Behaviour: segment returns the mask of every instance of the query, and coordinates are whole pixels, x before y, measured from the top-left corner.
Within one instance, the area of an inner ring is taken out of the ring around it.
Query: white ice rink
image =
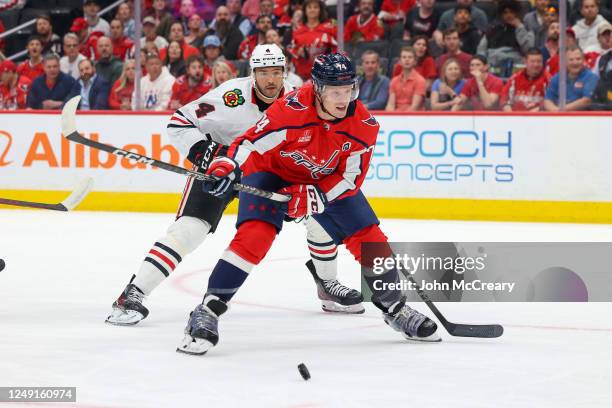
[[[363,316],[328,315],[320,310],[313,281],[303,264],[307,257],[303,226],[288,224],[265,261],[253,272],[220,322],[220,344],[202,358],[175,353],[190,310],[199,302],[212,267],[234,232],[234,216],[226,217],[216,233],[147,299],[150,317],[135,327],[117,327],[103,324],[111,306],[151,246],[173,220],[172,214],[141,214],[0,210],[0,257],[6,261],[6,269],[0,273],[0,386],[77,386],[77,404],[4,404],[8,406],[106,408],[133,407],[311,407],[411,407],[487,408],[510,407],[612,407],[612,309],[608,303],[572,304],[439,304],[449,320],[476,323],[503,323],[505,336],[491,340],[452,338],[441,329],[442,344],[411,344],[384,324],[378,311],[369,304]],[[612,226],[383,220],[382,227],[394,241],[611,241]],[[339,264],[341,281],[357,288],[359,284],[359,266],[342,248]],[[313,378],[306,382],[299,375],[296,366],[303,361],[308,367]],[[430,314],[424,304],[412,305]]]

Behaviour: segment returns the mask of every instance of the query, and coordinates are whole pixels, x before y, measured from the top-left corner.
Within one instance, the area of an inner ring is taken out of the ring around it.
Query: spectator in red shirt
[[[345,25],[344,40],[348,42],[356,43],[362,41],[374,41],[383,39],[384,35],[384,28],[382,23],[374,13],[374,0],[359,0],[359,13],[354,15],[349,18]]]
[[[36,19],[35,26],[36,34],[40,38],[42,46],[42,54],[46,54],[48,52],[53,52],[59,55],[62,51],[62,41],[60,37],[53,32],[53,28],[51,22],[51,18],[45,14],[41,14]]]
[[[112,87],[109,96],[109,108],[115,110],[131,110],[132,102],[132,95],[134,91],[135,69],[135,60],[130,60],[125,61],[121,75],[117,81],[116,80]]]
[[[293,57],[293,62],[297,73],[302,79],[306,80],[310,78],[312,65],[316,56],[326,53],[335,52],[336,46],[336,28],[328,19],[326,9],[324,3],[319,0],[305,0],[302,6],[302,25],[293,31],[293,39],[292,44],[287,48]]]
[[[404,24],[406,17],[409,12],[416,4],[416,0],[384,0],[381,7],[381,11],[379,12],[378,17],[384,24],[390,27],[394,26],[398,22]]]
[[[497,110],[498,104],[503,85],[503,81],[499,78],[488,72],[488,66],[487,59],[483,56],[477,55],[471,58],[470,67],[470,73],[472,77],[468,79],[461,92],[461,102],[452,107],[451,111],[458,111],[462,109],[483,110]]]
[[[124,27],[122,21],[115,19],[110,22],[110,36],[113,47],[113,53],[117,58],[121,60],[125,60],[128,53],[131,49],[134,44],[135,43],[124,35]]]
[[[79,39],[79,53],[91,60],[95,60],[97,57],[96,51],[97,47],[97,42],[102,33],[98,32],[89,34],[88,29],[89,27],[87,21],[81,17],[77,17],[73,22],[71,26],[70,31],[75,33]]]
[[[444,65],[445,61],[450,58],[457,60],[461,68],[464,79],[470,77],[470,63],[472,56],[464,52],[460,48],[460,43],[459,34],[456,28],[448,28],[443,35],[443,40],[446,52],[438,57],[437,62],[438,69],[439,68]]]
[[[204,64],[202,58],[199,56],[192,56],[187,61],[187,73],[176,80],[173,86],[171,99],[169,103],[169,110],[175,110],[186,104],[199,98],[210,90],[212,86],[211,82],[204,78],[203,71]]]
[[[250,57],[254,49],[257,45],[265,43],[265,35],[268,30],[272,28],[272,18],[268,15],[260,15],[256,20],[255,25],[256,29],[256,33],[248,36],[241,43],[239,49],[238,55],[239,59],[248,60]]]
[[[27,48],[29,58],[21,63],[17,67],[17,73],[33,80],[37,77],[44,74],[42,52],[42,42],[38,36],[31,36],[28,41]]]
[[[176,41],[181,45],[183,52],[183,56],[185,60],[191,56],[200,54],[198,49],[186,43],[184,39],[184,33],[183,26],[180,22],[176,22],[171,25],[170,32],[169,41]],[[167,48],[161,48],[160,51],[160,59],[164,60],[167,52]]]
[[[420,35],[413,38],[412,45],[417,57],[417,63],[415,70],[426,79],[427,90],[430,90],[433,82],[438,77],[435,61],[429,54],[429,46],[427,37]],[[393,73],[392,77],[402,74],[402,65],[398,62],[394,67]]]
[[[500,101],[503,111],[539,111],[543,110],[544,97],[550,80],[550,76],[544,69],[543,57],[541,51],[535,48],[528,51],[525,58],[526,67],[512,75],[504,86],[502,90]]]
[[[402,74],[393,78],[389,86],[389,96],[386,108],[387,111],[413,111],[422,110],[423,103],[426,93],[426,81],[415,69],[417,61],[414,49],[410,47],[403,47],[400,53],[400,63],[403,69]]]
[[[26,98],[31,86],[31,80],[27,77],[18,74],[16,65],[10,60],[5,60],[0,63],[0,110],[9,110],[22,109],[26,108]]]

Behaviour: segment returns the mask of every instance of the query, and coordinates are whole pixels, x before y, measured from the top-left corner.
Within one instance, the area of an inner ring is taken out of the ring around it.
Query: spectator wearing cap
[[[490,66],[494,71],[499,73],[504,77],[509,77],[512,73],[512,65],[522,63],[522,56],[530,49],[534,47],[535,41],[534,34],[526,29],[519,16],[520,10],[520,6],[516,0],[504,0],[498,4],[498,20],[494,22],[483,37],[478,47],[478,54],[486,56]]]
[[[185,37],[185,42],[191,46],[196,48],[200,47],[207,32],[207,29],[201,17],[195,12],[189,19],[187,23],[188,33]]]
[[[557,47],[557,52],[549,58],[546,64],[546,69],[548,73],[552,76],[558,73],[559,69],[559,56],[558,51],[559,47]],[[575,34],[572,28],[567,27],[566,32],[566,50],[577,46],[577,42]]]
[[[205,77],[203,69],[204,64],[201,56],[190,56],[187,61],[187,69],[186,74],[177,78],[172,89],[172,94],[168,109],[175,110],[186,104],[199,98],[210,90],[212,86],[210,79]]]
[[[445,52],[438,57],[437,62],[438,71],[444,64],[447,60],[451,58],[456,60],[461,69],[463,78],[468,78],[470,75],[470,63],[472,55],[463,52],[460,48],[460,39],[459,34],[456,28],[450,28],[445,31],[443,35],[444,41]]]
[[[421,0],[417,7],[411,9],[406,18],[404,29],[404,40],[408,40],[417,35],[424,35],[431,39],[439,23],[440,13],[435,7],[436,0]]]
[[[170,32],[170,28],[172,24],[175,20],[172,14],[167,6],[166,0],[153,0],[152,7],[146,9],[144,14],[145,18],[150,17],[154,25],[156,34],[166,39],[169,37]],[[159,49],[164,48],[158,46]],[[143,22],[144,25],[144,19]]]
[[[501,93],[500,102],[503,111],[539,111],[543,110],[544,97],[550,80],[550,75],[545,71],[544,66],[543,56],[540,50],[533,48],[526,53],[525,60],[525,67],[511,76],[504,86]]]
[[[110,23],[110,37],[112,44],[113,50],[113,54],[120,60],[124,60],[134,45],[133,41],[124,35],[124,27],[122,22],[118,19],[113,19]]]
[[[120,4],[117,9],[117,12],[115,18],[121,21],[124,27],[124,35],[133,41],[135,41],[136,37],[136,33],[135,20],[132,15],[132,12],[128,3],[126,2]]]
[[[470,10],[471,20],[475,27],[483,33],[488,28],[488,20],[485,12],[481,9],[473,5],[474,0],[457,0],[456,6],[467,6]],[[442,33],[447,29],[452,27],[454,24],[455,9],[453,8],[447,10],[441,15],[439,23],[434,35],[434,39],[441,48],[443,44],[443,37]]]
[[[204,66],[203,68],[205,76],[212,77],[214,64],[219,60],[226,60],[221,54],[221,42],[219,38],[215,35],[206,36],[202,45],[202,53],[204,57]]]
[[[238,55],[239,59],[248,60],[250,57],[255,47],[260,44],[264,44],[266,39],[265,37],[268,30],[272,28],[272,18],[268,15],[260,15],[257,19],[255,24],[256,28],[256,33],[249,36],[242,41],[240,45]]]
[[[5,60],[0,63],[0,110],[7,110],[24,109],[26,106],[26,98],[31,86],[32,81],[27,77],[18,74],[16,64],[10,60]]]
[[[598,77],[585,67],[583,51],[577,46],[568,47],[566,54],[567,58],[567,91],[565,111],[575,111],[588,109],[592,103],[593,94],[598,82]],[[558,72],[552,78],[545,95],[544,108],[548,111],[554,112],[559,111],[559,86],[560,76]]]
[[[209,34],[215,34],[219,39],[223,47],[222,52],[225,58],[230,60],[237,59],[238,51],[241,43],[244,37],[242,33],[239,29],[232,25],[228,8],[224,6],[217,7],[214,23],[211,23]]]
[[[96,54],[97,44],[98,39],[102,34],[101,32],[97,32],[89,34],[88,29],[88,24],[86,20],[81,17],[77,17],[73,22],[70,28],[70,31],[76,34],[79,40],[79,52],[87,58],[92,59],[92,60],[96,58]]]
[[[111,39],[108,37],[100,37],[97,43],[97,49],[99,57],[95,65],[95,68],[99,76],[105,79],[110,84],[114,84],[121,74],[123,67],[123,62],[116,57],[113,53],[113,47]]]
[[[534,10],[526,14],[523,19],[523,23],[526,29],[534,33],[535,41],[535,47],[539,48],[543,46],[546,36],[547,27],[546,20],[546,15],[547,11],[550,6],[550,0],[535,0]]]
[[[389,88],[389,95],[386,107],[386,111],[413,111],[422,110],[424,100],[426,93],[426,81],[415,69],[417,62],[416,53],[412,47],[403,47],[400,53],[400,63],[402,67],[402,73],[391,80]]]
[[[102,18],[98,16],[100,10],[100,6],[97,0],[83,0],[83,12],[84,16],[87,21],[88,25],[88,33],[90,34],[95,32],[99,32],[106,36],[110,36],[110,26],[108,22]]]
[[[141,41],[141,47],[144,47],[148,43],[154,44],[157,49],[162,49],[168,47],[168,41],[163,37],[157,34],[156,29],[156,23],[154,17],[150,16],[146,16],[143,20],[142,26],[143,36],[140,41]]]
[[[78,67],[78,65],[81,61],[86,59],[86,57],[79,53],[79,41],[78,36],[74,33],[68,33],[64,35],[63,42],[64,56],[60,58],[60,70],[64,73],[69,75],[76,79],[80,78],[80,73]]]
[[[593,102],[597,104],[595,108],[600,109],[612,110],[612,50],[611,37],[612,35],[610,26],[604,26],[599,29],[599,37],[605,36],[606,45],[602,44],[603,51],[596,63],[593,71],[599,78],[599,80],[593,95]],[[600,38],[600,43],[602,43],[602,39]]]
[[[365,41],[375,41],[383,39],[384,35],[384,28],[382,23],[374,13],[374,0],[359,0],[359,13],[354,15],[349,18],[345,25],[344,40],[347,42],[355,43]]]
[[[229,11],[231,24],[240,30],[244,37],[247,37],[250,33],[253,27],[253,26],[250,20],[241,14],[241,10],[242,6],[240,0],[226,0],[225,4]]]
[[[119,79],[112,86],[109,96],[109,108],[115,110],[132,110],[132,95],[134,91],[135,71],[135,60],[129,59],[124,62],[123,70]]]
[[[456,111],[469,109],[476,110],[497,110],[500,96],[503,86],[503,80],[488,72],[488,66],[486,57],[480,55],[472,56],[470,63],[470,71],[471,77],[466,82],[461,92],[459,103],[452,106],[451,111]]]
[[[598,43],[597,38],[597,31],[600,25],[609,23],[604,17],[599,14],[599,0],[583,0],[581,5],[580,12],[583,18],[581,19],[572,27],[575,33],[578,44],[583,51],[588,51],[592,47],[597,47]]]
[[[42,14],[37,17],[35,23],[35,31],[36,35],[40,38],[42,46],[42,54],[45,54],[49,52],[53,52],[57,54],[61,54],[62,48],[62,43],[61,39],[58,35],[54,33],[50,17],[46,14]]]
[[[606,24],[599,27],[598,32],[598,39],[600,47],[600,51],[598,56],[593,66],[593,71],[597,76],[599,71],[598,67],[601,60],[604,55],[610,53],[612,50],[612,24]]]
[[[200,53],[198,49],[188,44],[185,40],[183,26],[180,22],[174,22],[171,26],[169,40],[170,42],[174,41],[178,42],[181,46],[184,59],[186,59],[193,55],[199,55]],[[167,52],[167,48],[161,48],[160,51],[160,59],[164,60]]]
[[[17,66],[17,73],[27,77],[32,80],[33,80],[39,76],[44,74],[42,51],[42,43],[39,37],[33,34],[28,40],[27,46],[28,58]]]
[[[33,82],[27,97],[27,107],[34,109],[60,109],[75,82],[74,78],[61,72],[59,66],[59,57],[55,54],[48,54],[43,57],[44,74],[36,78]]]
[[[366,50],[361,57],[361,66],[364,74],[359,77],[359,95],[358,99],[370,110],[384,110],[387,104],[389,92],[389,85],[390,81],[388,77],[380,74],[380,58],[378,52],[371,50]]]
[[[147,75],[141,78],[142,109],[149,111],[159,111],[166,110],[170,101],[173,86],[175,79],[168,71],[162,68],[162,61],[159,56],[151,53],[146,56],[146,65]],[[136,102],[134,94],[132,100],[132,107],[136,111]]]
[[[471,8],[460,5],[455,7],[454,20],[455,23],[454,28],[456,28],[459,37],[461,50],[468,54],[472,55],[476,53],[479,44],[484,34],[472,24]]]
[[[92,61],[87,58],[79,63],[80,78],[74,84],[65,100],[66,101],[77,95],[81,96],[79,103],[78,109],[83,110],[101,110],[108,109],[108,103],[110,88],[110,84],[108,81],[96,74],[96,70]]]

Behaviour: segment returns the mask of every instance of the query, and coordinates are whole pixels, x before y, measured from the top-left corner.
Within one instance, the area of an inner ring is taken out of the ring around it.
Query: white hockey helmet
[[[275,44],[260,44],[255,47],[252,54],[249,62],[250,64],[250,68],[253,72],[256,68],[273,67],[281,67],[285,68],[286,64],[286,59],[281,49]]]

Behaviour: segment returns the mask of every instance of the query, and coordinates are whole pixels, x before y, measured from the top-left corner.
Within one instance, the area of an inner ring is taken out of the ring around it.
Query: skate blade
[[[144,316],[140,313],[136,311],[130,310],[113,309],[111,313],[105,321],[106,323],[119,326],[129,326],[134,325],[144,319]]]
[[[215,346],[209,341],[204,339],[194,338],[190,335],[186,334],[184,338],[175,351],[182,353],[193,355],[202,355],[206,353],[210,349]]]
[[[435,332],[429,336],[425,337],[412,337],[406,334],[407,333],[402,333],[405,339],[412,342],[423,343],[432,343],[441,342],[442,338],[439,336],[437,332]]]
[[[365,312],[365,309],[361,303],[356,304],[352,305],[343,305],[336,303],[332,301],[322,300],[322,310],[326,312],[335,313],[357,314],[361,314]]]

